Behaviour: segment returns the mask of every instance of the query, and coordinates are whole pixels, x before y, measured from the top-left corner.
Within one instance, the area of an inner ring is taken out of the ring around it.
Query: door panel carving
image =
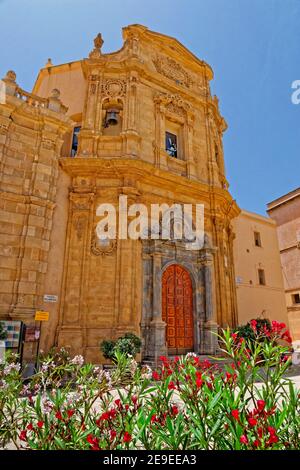
[[[174,353],[178,352],[183,353],[183,352],[193,350],[194,346],[193,315],[193,295],[192,282],[189,274],[186,269],[179,265],[172,265],[167,268],[162,277],[162,318],[166,323],[166,333],[168,348]]]

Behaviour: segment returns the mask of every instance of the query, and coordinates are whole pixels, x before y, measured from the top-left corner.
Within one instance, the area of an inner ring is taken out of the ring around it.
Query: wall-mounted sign
[[[49,312],[43,311],[36,311],[35,314],[35,320],[38,321],[48,321],[49,319]]]
[[[58,296],[56,295],[45,294],[43,297],[43,301],[47,303],[54,303],[58,301]]]
[[[40,336],[40,328],[35,326],[29,325],[31,326],[26,326],[25,337],[25,342],[33,342],[38,341],[38,340]]]

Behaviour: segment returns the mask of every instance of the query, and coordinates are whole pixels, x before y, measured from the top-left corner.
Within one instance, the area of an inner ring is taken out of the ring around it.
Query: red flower
[[[110,419],[114,419],[115,418],[117,414],[117,410],[113,408],[112,409],[108,411],[109,417]]]
[[[176,387],[174,382],[172,381],[171,381],[168,386],[168,389],[171,390],[176,390]]]
[[[263,436],[263,428],[261,427],[260,426],[257,430],[257,431],[259,438],[262,438]]]
[[[158,417],[154,414],[155,415],[152,415],[151,419],[151,423],[159,422],[159,421]]]
[[[274,433],[273,435],[271,435],[267,442],[268,446],[270,444],[276,443],[280,440],[279,439]]]
[[[253,444],[255,447],[259,447],[261,444],[260,440],[256,439],[253,443]]]
[[[173,415],[177,415],[179,412],[178,407],[175,405],[172,406],[172,411]]]
[[[208,386],[209,390],[212,390],[213,389],[213,385],[212,382],[207,382],[207,388]]]
[[[136,404],[138,399],[137,396],[133,395],[132,398],[133,405],[134,404]]]
[[[155,380],[160,380],[160,375],[155,371],[153,371],[152,374],[152,378]]]
[[[37,426],[39,427],[37,428],[42,428],[44,424],[44,422],[42,421],[38,421]]]
[[[22,430],[20,433],[19,438],[21,441],[27,441],[27,432],[26,430]]]
[[[250,324],[254,332],[256,332],[257,328],[257,321],[254,319],[250,321]]]
[[[276,429],[274,427],[270,426],[268,426],[268,429],[267,427],[269,433],[271,434],[269,435],[272,435],[276,434]]]
[[[165,356],[160,356],[159,359],[160,360],[165,363],[169,362],[168,361],[167,357]]]
[[[125,406],[126,411],[130,410],[129,409],[129,405],[127,403]]]
[[[70,410],[67,410],[68,417],[71,418],[75,412],[75,410],[68,409]]]
[[[62,415],[60,411],[57,411],[55,415],[55,417],[59,420],[63,420],[63,419]]]
[[[234,419],[238,421],[239,419],[239,410],[237,409],[235,409],[231,411],[231,415],[232,415]]]
[[[253,418],[254,417],[250,417],[248,418],[248,422],[251,428],[252,427],[253,427],[257,425],[257,419]]]
[[[30,422],[27,426],[27,430],[31,430],[30,431],[34,429],[32,422],[31,424]]]
[[[197,378],[196,380],[196,384],[197,388],[201,388],[203,384],[203,382],[202,378]]]
[[[112,441],[115,437],[116,437],[117,433],[115,430],[111,430],[110,433],[110,437]]]
[[[231,336],[232,337],[234,341],[236,341],[238,337],[238,333],[232,333]]]
[[[240,438],[240,442],[243,444],[248,444],[248,442],[249,442],[247,437],[246,435],[242,435]]]
[[[119,399],[117,399],[116,398],[115,403],[118,407],[122,407],[121,400]]]
[[[92,446],[91,450],[100,450],[99,443],[99,439],[97,437],[93,437],[92,433],[87,436],[87,442]]]
[[[174,361],[175,365],[178,361],[179,362],[180,359],[179,356],[175,356]]]
[[[86,439],[88,443],[93,444],[94,441],[93,436],[92,434],[88,434]]]
[[[257,407],[259,412],[262,412],[264,410],[265,406],[265,401],[263,400],[257,400]]]
[[[130,442],[132,438],[130,434],[126,431],[123,438],[123,442],[128,443],[126,442]]]

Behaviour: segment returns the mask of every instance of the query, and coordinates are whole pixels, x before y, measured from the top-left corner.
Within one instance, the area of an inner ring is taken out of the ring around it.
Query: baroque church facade
[[[102,360],[99,345],[103,339],[115,339],[127,332],[134,332],[142,338],[142,359],[156,360],[160,354],[177,354],[193,351],[204,355],[216,352],[217,343],[215,334],[220,327],[237,325],[237,306],[234,268],[232,219],[241,212],[230,194],[225,174],[222,138],[227,125],[219,110],[218,99],[211,95],[209,83],[213,76],[212,67],[196,57],[175,39],[149,30],[140,24],[123,28],[124,45],[119,51],[106,54],[102,52],[102,37],[98,34],[88,58],[56,66],[49,60],[38,76],[32,93],[28,93],[17,86],[15,73],[11,71],[5,76],[6,100],[0,106],[0,189],[1,193],[0,314],[3,319],[20,319],[28,325],[34,324],[34,315],[37,310],[50,311],[50,320],[42,326],[42,349],[48,349],[53,345],[69,347],[73,353],[83,354],[88,361],[97,362]],[[102,242],[97,237],[97,207],[103,203],[110,203],[117,207],[120,195],[127,196],[128,205],[141,203],[150,208],[151,204],[204,204],[205,243],[199,250],[189,250],[183,241],[175,239],[119,239]],[[57,301],[46,304],[46,296],[52,295]]]

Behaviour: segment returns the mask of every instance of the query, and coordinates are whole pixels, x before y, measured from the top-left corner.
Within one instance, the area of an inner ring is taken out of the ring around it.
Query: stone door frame
[[[215,250],[207,246],[200,250],[187,250],[184,242],[176,240],[143,240],[143,299],[141,325],[142,347],[142,358],[157,362],[160,355],[168,355],[168,350],[166,340],[166,324],[162,319],[162,274],[171,264],[178,264],[187,270],[191,277],[193,289],[194,340],[194,352],[201,354],[214,354],[216,350],[217,338],[212,335],[212,331],[217,331],[217,325],[215,321],[215,317],[213,257]]]

